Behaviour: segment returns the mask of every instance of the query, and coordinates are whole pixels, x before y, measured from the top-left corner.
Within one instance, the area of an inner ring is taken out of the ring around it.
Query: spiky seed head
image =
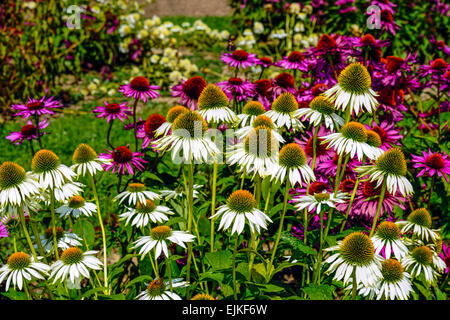
[[[400,230],[396,223],[395,223],[391,221],[384,221],[379,224],[376,230],[376,232],[377,236],[384,240],[388,240],[391,241],[396,240],[400,238]]]
[[[82,261],[83,261],[83,252],[80,248],[76,247],[71,247],[63,251],[60,258],[63,263],[67,265],[71,265],[76,264]]]
[[[381,271],[384,281],[388,283],[396,283],[400,281],[403,277],[404,270],[400,262],[394,259],[389,259],[382,262],[382,266]]]
[[[424,208],[418,208],[411,212],[407,218],[407,221],[422,226],[422,227],[431,228],[432,224],[432,221],[431,216],[428,210]]]
[[[279,153],[279,164],[287,168],[297,168],[306,164],[307,158],[305,153],[303,149],[296,143],[289,143],[282,147]]]
[[[272,130],[268,127],[262,126],[258,126],[250,131],[247,135],[244,140],[244,148],[246,152],[254,155],[258,157],[269,157],[276,151],[278,147],[278,143],[273,134]]]
[[[344,125],[341,129],[341,134],[346,138],[351,139],[358,142],[366,142],[368,138],[367,131],[365,127],[360,123],[351,121]]]
[[[94,149],[87,144],[83,143],[78,145],[73,154],[72,159],[72,163],[75,164],[81,164],[90,162],[97,158],[97,154]]]
[[[298,109],[298,103],[296,99],[292,93],[288,92],[284,92],[284,93],[277,97],[273,103],[272,104],[271,109],[280,113],[290,114]]]
[[[396,148],[391,148],[383,153],[376,161],[376,166],[382,171],[388,174],[400,176],[405,176],[407,171],[406,161],[403,153],[400,149]]]
[[[372,130],[368,130],[367,133],[367,144],[373,147],[380,147],[382,143],[381,139],[378,133]]]
[[[425,246],[421,246],[414,248],[411,253],[411,255],[416,262],[422,265],[426,266],[431,265],[433,259],[433,255],[431,250],[429,247]]]
[[[200,110],[206,109],[210,109],[223,108],[228,106],[229,102],[227,97],[223,90],[217,86],[213,84],[208,84],[202,91],[199,97],[198,101],[198,105]]]
[[[8,258],[7,263],[10,269],[15,270],[21,270],[27,268],[31,263],[31,259],[29,255],[23,252],[15,252]]]
[[[154,211],[156,207],[156,205],[152,200],[148,199],[147,198],[145,203],[139,202],[137,203],[136,207],[136,211],[140,213],[150,213]]]
[[[166,289],[166,285],[163,279],[161,278],[157,279],[156,279],[150,282],[147,287],[147,292],[150,297],[155,297],[160,296],[164,293]]]
[[[256,101],[248,101],[244,106],[242,110],[243,114],[254,116],[257,116],[262,114],[266,112],[265,108],[264,107],[260,102]]]
[[[339,85],[344,91],[355,94],[363,94],[367,92],[371,87],[371,83],[372,83],[370,75],[365,66],[358,62],[349,65],[343,70],[341,72],[338,77],[338,81]]]
[[[257,205],[256,200],[251,192],[250,192],[246,190],[238,190],[234,192],[228,197],[227,201],[227,205],[230,209],[231,210],[235,212],[242,213],[252,212],[252,211]]]
[[[151,229],[150,234],[152,238],[152,239],[159,240],[164,240],[168,238],[171,234],[172,233],[172,229],[169,226],[163,225],[159,226],[158,226]]]
[[[127,188],[127,191],[135,193],[137,192],[141,192],[146,190],[146,188],[144,184],[140,183],[130,183]]]
[[[70,208],[77,209],[83,207],[85,203],[85,199],[81,196],[77,195],[70,197],[68,201],[68,205]]]
[[[0,164],[0,189],[6,189],[19,186],[26,178],[26,172],[24,168],[13,162],[7,161]]]
[[[356,266],[364,266],[369,264],[373,261],[375,250],[372,242],[369,237],[365,234],[361,232],[354,232],[345,238],[340,246],[340,250],[342,257],[344,261],[351,265]]]
[[[334,106],[332,102],[327,98],[323,96],[317,96],[310,102],[309,107],[314,110],[326,115],[330,115],[333,114],[334,110]]]
[[[31,167],[34,173],[42,173],[51,171],[57,168],[60,164],[61,163],[59,157],[53,152],[49,150],[45,149],[41,149],[35,154],[32,160]]]
[[[173,123],[173,122],[179,115],[188,111],[188,110],[186,107],[182,106],[173,106],[167,113],[167,117],[166,117],[168,122]]]
[[[271,118],[265,115],[259,115],[253,120],[252,124],[253,128],[255,128],[259,126],[263,126],[267,127],[271,129],[274,129],[275,127]]]
[[[194,296],[190,299],[193,300],[216,300],[213,297],[207,294],[198,294]]]
[[[186,130],[189,133],[190,137],[194,137],[199,134],[203,134],[208,128],[207,124],[203,117],[199,113],[194,111],[188,110],[188,111],[179,115],[174,121],[172,125],[172,132],[175,132],[180,129]]]

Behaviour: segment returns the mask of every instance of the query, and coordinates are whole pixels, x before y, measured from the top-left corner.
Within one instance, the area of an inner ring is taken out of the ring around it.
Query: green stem
[[[215,161],[213,164],[213,173],[212,190],[211,211],[211,216],[214,216],[216,208],[216,189],[217,177],[218,165]],[[210,252],[214,252],[214,242],[215,222],[215,218],[212,218],[210,224],[211,222],[210,231]]]
[[[277,236],[275,244],[273,248],[273,249],[270,262],[268,267],[266,271],[266,283],[267,281],[268,283],[271,272],[277,248],[281,237],[281,232],[282,234],[284,220],[287,207],[287,203],[290,187],[290,182],[288,178],[286,181],[286,186],[284,196],[283,206],[282,213],[280,220],[280,222]]]
[[[133,106],[133,118],[134,130],[135,146],[135,150],[137,153],[138,149],[138,139],[136,133],[137,135],[137,128],[136,115],[136,111],[137,107],[138,99],[136,99]]]
[[[324,229],[323,231],[324,217],[323,210],[321,210],[320,214],[319,212],[320,222],[320,243],[319,248],[318,257],[316,265],[315,276],[315,282],[318,284],[320,284],[321,263],[322,261],[322,253],[324,237]]]
[[[192,156],[190,156],[190,161],[188,164],[188,217],[188,221],[187,232],[192,234],[193,208],[193,186],[194,182],[193,173],[193,169]],[[188,253],[186,269],[186,281],[190,284],[190,271],[192,255],[192,242],[188,242]],[[187,294],[187,298],[190,299],[189,289],[188,287]]]
[[[234,300],[237,300],[237,292],[236,273],[236,256],[239,238],[239,233],[236,237],[235,245],[234,247],[232,259],[232,273],[234,292]]]
[[[352,286],[352,300],[356,300],[357,285],[356,276],[356,266],[353,267],[352,276],[353,281]]]
[[[104,281],[104,285],[106,289],[105,292],[106,295],[109,295],[108,279],[107,268],[107,254],[106,235],[101,213],[98,195],[96,188],[94,177],[90,174],[90,181],[92,185],[92,188],[97,208],[97,213],[100,226],[102,235],[103,249],[103,263]]]
[[[30,223],[35,239],[38,249],[39,253],[43,258],[45,263],[47,263],[47,259],[46,258],[44,249],[43,249],[40,237],[37,226],[36,221],[30,218]]]
[[[50,192],[50,205],[52,221],[53,244],[54,246],[55,256],[58,261],[59,259],[59,254],[57,244],[56,224],[55,207],[55,198],[53,190],[51,191]]]
[[[314,130],[313,141],[313,157],[311,169],[314,171],[315,166],[316,162],[316,153],[317,153],[316,149],[317,145],[316,147],[318,135],[319,128],[318,130],[317,126]]]
[[[19,211],[20,221],[22,225],[23,231],[25,235],[27,241],[33,256],[36,262],[38,261],[37,259],[37,255],[33,245],[27,229],[26,224],[25,218],[23,210],[17,210]]]
[[[378,220],[382,205],[385,194],[386,188],[386,180],[384,180],[381,190],[379,198],[379,200],[375,217],[373,223],[372,228],[370,232],[369,237],[373,237],[372,236],[375,230]]]

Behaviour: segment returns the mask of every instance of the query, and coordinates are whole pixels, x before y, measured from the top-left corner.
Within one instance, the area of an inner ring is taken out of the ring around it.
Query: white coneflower
[[[27,174],[24,168],[13,162],[7,162],[3,162],[0,166],[0,207],[5,212],[14,214],[16,210],[21,210],[25,207],[27,207],[27,203],[31,201],[31,199],[39,193],[39,183],[33,179],[31,175]]]
[[[83,187],[84,189],[85,185],[79,182],[74,181],[72,182],[68,182],[64,183],[61,187],[55,187],[52,191],[56,201],[61,202],[65,202],[71,197],[79,194],[83,192]],[[46,190],[46,191],[43,195],[46,200],[45,201],[48,205],[50,196],[49,194],[50,190]]]
[[[335,204],[341,203],[345,203],[345,202],[348,197],[346,193],[339,191],[334,195],[333,193],[329,193],[325,190],[320,193],[315,193],[311,195],[306,195],[293,199],[296,203],[295,206],[299,211],[306,208],[310,212],[315,209],[318,215],[322,210],[325,205],[331,208],[336,208]]]
[[[431,215],[427,209],[423,208],[418,208],[411,212],[408,217],[406,221],[400,221],[396,222],[402,232],[407,233],[412,232],[413,236],[426,241],[437,241],[440,237],[438,230],[431,229],[432,223]]]
[[[411,281],[411,277],[404,269],[400,262],[394,259],[389,259],[381,262],[381,271],[382,277],[372,286],[365,286],[362,284],[358,284],[358,290],[361,295],[372,299],[376,298],[378,300],[385,299],[393,300],[397,299],[402,300],[407,300],[412,291]]]
[[[213,84],[208,84],[202,91],[198,99],[199,114],[203,117],[206,121],[216,123],[235,123],[238,119],[236,115],[233,110],[228,107],[229,102],[227,97],[223,90],[217,86]]]
[[[175,156],[180,156],[177,152],[182,152],[181,158],[186,162],[192,161],[192,159],[196,162],[204,162],[208,161],[208,157],[213,157],[220,152],[219,151],[215,143],[208,137],[204,135],[208,128],[206,122],[200,114],[194,111],[188,111],[178,116],[172,124],[172,133],[159,139],[154,142],[156,149],[162,151],[172,151],[172,160],[175,160]]]
[[[416,277],[423,273],[426,281],[429,283],[432,283],[437,275],[437,272],[433,268],[433,255],[432,251],[429,247],[425,246],[420,246],[415,248],[407,255],[400,261],[405,268],[411,275],[412,277]]]
[[[66,218],[70,215],[75,218],[77,218],[81,215],[88,217],[97,212],[97,208],[94,203],[86,202],[84,198],[78,195],[74,195],[68,199],[67,203],[56,209],[56,213],[60,213],[59,218]]]
[[[172,230],[169,226],[163,225],[162,226],[158,226],[151,229],[150,236],[141,236],[138,240],[134,242],[134,248],[142,247],[138,253],[142,256],[142,260],[154,247],[155,249],[155,260],[163,253],[167,259],[169,256],[167,242],[165,241],[169,241],[178,245],[186,249],[185,242],[192,242],[194,239],[196,237],[184,231],[176,231]]]
[[[395,194],[398,190],[405,196],[412,194],[414,191],[412,186],[405,176],[407,172],[406,162],[402,151],[397,148],[391,148],[376,158],[374,165],[369,165],[354,168],[360,174],[360,178],[368,174],[371,182],[376,180],[376,189],[385,182],[387,189],[390,194]]]
[[[299,118],[304,117],[309,120],[310,123],[317,127],[323,122],[326,128],[330,129],[332,132],[335,128],[339,129],[345,123],[343,118],[339,116],[334,112],[335,110],[333,103],[327,98],[323,96],[316,96],[309,104],[309,108],[301,108],[296,111],[294,115]]]
[[[0,284],[6,279],[6,284],[5,291],[8,291],[11,283],[13,284],[14,288],[17,286],[19,290],[22,290],[25,281],[30,281],[34,278],[35,279],[45,279],[50,268],[48,265],[35,261],[34,258],[23,252],[15,252],[8,258],[7,263],[0,268]]]
[[[231,165],[236,164],[240,166],[239,168],[247,173],[253,173],[254,177],[257,173],[262,177],[267,175],[268,171],[277,161],[278,151],[279,145],[271,129],[262,125],[251,130],[247,135],[244,140],[230,147],[227,153],[227,162]]]
[[[36,152],[32,160],[31,167],[33,172],[33,176],[37,179],[40,185],[44,189],[49,189],[60,188],[67,182],[71,182],[76,175],[74,171],[68,167],[61,163],[60,159],[53,151],[42,149]]]
[[[348,154],[352,158],[356,155],[360,162],[364,156],[370,159],[375,159],[383,152],[381,149],[373,147],[367,144],[368,137],[366,128],[361,123],[355,122],[350,122],[345,124],[338,133],[334,133],[321,137],[323,139],[322,144],[327,144],[327,148],[334,147],[338,155]]]
[[[271,129],[271,133],[272,132],[275,139],[280,143],[284,143],[285,141],[283,137],[278,133],[272,120],[268,116],[264,115],[259,115],[254,118],[251,125],[250,126],[246,126],[241,128],[236,131],[236,136],[240,139],[244,139],[252,129],[256,128],[260,126],[263,126]]]
[[[179,115],[184,113],[188,111],[187,107],[181,106],[173,106],[167,113],[166,120],[167,121],[163,123],[153,132],[155,133],[155,137],[164,136],[168,134],[172,127],[172,125],[175,120]]]
[[[66,250],[71,247],[79,246],[83,245],[81,244],[82,238],[72,232],[64,231],[61,227],[57,226],[55,228],[58,249]],[[54,253],[53,234],[53,229],[54,228],[50,227],[45,230],[44,235],[40,235],[40,239],[42,246],[47,253]],[[34,235],[30,237],[34,240]]]
[[[271,109],[264,114],[271,118],[277,128],[281,128],[284,127],[288,129],[292,129],[295,131],[304,127],[296,115],[298,108],[298,103],[294,95],[289,92],[285,92],[278,96],[271,105]]]
[[[242,127],[251,126],[251,125],[256,117],[265,113],[266,111],[264,107],[260,102],[256,101],[248,101],[244,106],[242,110],[242,114],[238,114],[237,116],[239,120],[239,125]]]
[[[69,278],[72,283],[77,283],[82,276],[90,279],[89,269],[97,270],[101,270],[102,266],[102,262],[94,256],[98,251],[90,251],[84,252],[79,248],[75,247],[71,247],[63,251],[59,260],[52,264],[50,278],[53,279],[53,285],[57,282],[63,282]]]
[[[297,183],[301,186],[303,182],[309,183],[316,180],[313,170],[308,166],[305,151],[296,143],[290,143],[282,147],[279,153],[278,162],[270,169],[271,180],[275,179],[279,181],[283,182],[286,176],[289,180],[290,186],[294,187]]]
[[[187,287],[188,283],[179,278],[175,279],[172,279],[172,284],[168,281],[166,282],[161,278],[152,281],[148,284],[146,290],[142,291],[135,299],[142,300],[181,300],[181,297],[175,293],[169,290],[170,287],[175,288]]]
[[[171,215],[175,213],[173,213],[170,208],[164,206],[158,205],[158,206],[151,200],[147,199],[143,202],[138,202],[135,208],[128,208],[127,207],[128,211],[121,214],[119,218],[126,219],[125,226],[132,220],[132,226],[143,228],[151,222],[156,223],[156,222],[161,223],[168,221],[167,215]]]
[[[324,96],[332,100],[335,104],[335,108],[345,111],[349,108],[350,115],[353,112],[357,117],[361,111],[363,111],[363,106],[370,114],[376,109],[378,102],[375,97],[378,95],[371,89],[372,81],[370,75],[365,66],[357,62],[349,65],[343,70],[340,73],[338,77],[338,83],[334,86],[323,93]]]
[[[214,215],[209,218],[212,219],[218,216],[222,215],[218,230],[229,229],[232,224],[231,232],[232,236],[236,232],[238,236],[241,234],[247,221],[252,234],[255,232],[260,233],[262,229],[267,229],[267,222],[273,222],[268,216],[258,209],[256,201],[252,193],[246,190],[237,190],[230,195],[225,205],[219,207]]]
[[[160,195],[154,192],[146,190],[146,186],[141,183],[130,183],[127,187],[127,189],[121,193],[116,196],[113,200],[118,201],[120,205],[125,201],[128,206],[135,206],[138,202],[145,203],[147,199],[153,201],[157,199],[160,199]]]
[[[374,245],[376,254],[379,254],[384,247],[384,254],[385,252],[386,259],[390,259],[392,252],[393,252],[396,259],[399,260],[403,257],[408,254],[408,249],[401,239],[400,236],[401,233],[399,228],[396,223],[389,221],[384,221],[378,225],[375,233],[371,239]]]
[[[339,281],[343,281],[344,285],[351,281],[353,271],[355,270],[356,281],[357,285],[361,283],[366,286],[373,286],[377,279],[381,277],[381,263],[384,259],[380,256],[375,254],[375,250],[372,242],[368,236],[360,232],[355,232],[345,237],[342,241],[338,241],[336,246],[324,249],[326,251],[338,251],[338,252],[328,257],[323,263],[331,263],[326,273],[334,273],[333,279]]]
[[[82,143],[82,144],[78,145],[73,154],[72,159],[72,164],[71,169],[79,176],[84,176],[88,173],[94,176],[98,172],[103,170],[102,165],[110,161],[103,158],[99,158],[97,154],[93,148],[86,144]]]

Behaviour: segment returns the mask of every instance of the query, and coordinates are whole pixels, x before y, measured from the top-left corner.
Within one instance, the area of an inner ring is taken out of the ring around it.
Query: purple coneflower
[[[321,126],[319,130],[317,135],[318,135],[316,143],[316,165],[319,163],[330,160],[332,159],[335,153],[332,148],[327,149],[327,144],[320,144],[324,139],[319,137],[325,136],[331,132],[324,127],[325,126]],[[301,137],[301,139],[297,138],[294,138],[295,142],[300,145],[305,152],[307,159],[307,164],[311,166],[313,158],[313,137],[315,128],[312,129],[314,130],[305,132]]]
[[[44,114],[48,114],[52,115],[55,113],[51,109],[55,108],[62,107],[61,101],[52,100],[55,98],[53,97],[46,98],[45,96],[38,100],[33,98],[29,98],[27,104],[22,104],[12,105],[11,108],[20,112],[13,115],[15,116],[21,116],[25,119],[30,118],[28,117],[37,115],[38,117]]]
[[[128,110],[127,102],[124,102],[120,104],[114,103],[109,103],[106,101],[104,101],[105,106],[98,106],[91,112],[96,113],[98,113],[97,118],[101,118],[106,119],[108,123],[117,118],[123,122],[128,119],[127,115],[132,115],[132,112]]]
[[[272,93],[272,97],[275,98],[279,96],[283,93],[288,92],[296,96],[296,92],[295,81],[294,76],[291,74],[286,72],[282,72],[273,79],[271,87],[270,87],[268,91]]]
[[[234,96],[239,101],[244,101],[255,96],[256,92],[256,85],[247,80],[243,80],[240,78],[231,77],[229,80],[217,83],[215,84],[219,87],[223,89],[229,100],[232,100]]]
[[[423,77],[430,75],[435,80],[439,79],[439,78],[449,70],[448,65],[443,59],[439,58],[435,59],[435,60],[431,61],[429,65],[423,65],[420,67],[419,74]]]
[[[143,126],[142,127],[141,125],[137,131],[137,136],[138,138],[143,140],[142,143],[142,149],[148,148],[147,147],[155,137],[155,130],[157,130],[162,124],[166,122],[166,118],[163,116],[159,114],[155,113],[155,114],[150,115],[146,120]]]
[[[123,93],[124,96],[133,98],[137,100],[139,99],[143,101],[144,103],[148,101],[148,99],[153,99],[161,95],[154,90],[160,90],[160,87],[156,85],[150,85],[149,80],[142,76],[137,76],[128,84],[121,86],[118,91]]]
[[[418,156],[412,155],[413,168],[421,168],[421,170],[416,177],[422,176],[427,173],[431,177],[435,175],[440,177],[444,177],[447,183],[449,182],[447,175],[450,175],[450,161],[446,153],[441,154],[436,152],[437,153],[433,153],[429,148],[428,152],[422,151],[423,156]]]
[[[260,57],[256,63],[257,65],[261,65],[264,69],[269,67],[274,64],[272,58],[268,57]]]
[[[439,255],[446,265],[446,268],[444,272],[446,275],[449,271],[450,267],[450,246],[443,242],[442,246],[442,250]]]
[[[236,50],[232,53],[224,53],[221,55],[221,59],[225,64],[229,65],[238,69],[242,68],[243,69],[255,65],[259,61],[257,57],[256,59],[256,54],[247,53],[246,51],[242,50]]]
[[[17,132],[12,132],[5,138],[11,141],[11,143],[18,145],[22,144],[25,140],[38,140],[39,137],[42,136],[47,133],[42,132],[41,130],[45,128],[49,125],[49,121],[46,119],[40,122],[39,123],[39,129],[33,124],[31,120],[28,121],[26,125],[25,125]]]
[[[111,162],[107,164],[103,164],[102,166],[105,171],[112,169],[112,173],[118,172],[121,176],[126,174],[125,169],[129,173],[127,174],[134,175],[133,166],[142,171],[144,168],[143,163],[147,163],[147,161],[141,158],[144,154],[137,152],[132,152],[128,147],[124,146],[119,146],[112,151],[107,149],[108,153],[99,154],[99,158],[109,159]]]
[[[0,238],[4,238],[9,237],[9,234],[6,226],[1,222],[0,223]]]
[[[284,56],[281,60],[277,61],[274,65],[286,69],[290,69],[299,70],[303,72],[308,72],[308,61],[301,52],[297,51],[292,51],[288,56]]]
[[[193,110],[198,110],[198,99],[202,91],[207,85],[207,83],[203,77],[199,76],[195,76],[185,81],[186,80],[182,80],[182,83],[172,87],[172,97],[180,97],[180,103],[185,106]]]
[[[256,85],[255,89],[256,93],[256,97],[259,102],[263,105],[266,110],[270,110],[271,104],[271,95],[270,88],[272,87],[272,83],[270,80],[266,79],[261,79],[254,82],[255,86]]]

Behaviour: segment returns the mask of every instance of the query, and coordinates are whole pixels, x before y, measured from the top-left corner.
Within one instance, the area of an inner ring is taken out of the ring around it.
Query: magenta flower
[[[112,173],[118,172],[121,176],[126,174],[125,169],[129,173],[127,174],[134,175],[133,166],[140,171],[144,169],[143,163],[147,163],[147,161],[141,158],[144,154],[137,152],[132,152],[128,147],[124,146],[119,146],[112,151],[107,149],[108,153],[99,154],[99,158],[107,159],[112,161],[109,163],[101,165],[106,172],[112,169]]]
[[[378,1],[380,0],[372,0],[370,5],[372,6],[376,6],[380,7],[381,10],[386,10],[391,12],[392,14],[396,12],[395,11],[394,8],[398,6],[386,0]]]
[[[154,90],[160,90],[160,86],[154,85],[150,85],[148,79],[142,76],[137,76],[128,84],[122,85],[118,91],[123,93],[124,96],[133,98],[137,100],[139,99],[146,103],[149,99],[153,99],[160,96],[160,94]]]
[[[445,273],[446,275],[449,271],[450,265],[450,246],[443,242],[442,246],[442,250],[440,254],[439,255],[442,260],[444,260],[444,261],[446,265]]]
[[[33,123],[30,119],[27,123],[27,124],[22,127],[19,132],[12,132],[5,138],[11,141],[11,143],[16,143],[14,144],[18,145],[22,144],[25,140],[39,140],[37,139],[47,133],[42,132],[41,130],[45,128],[49,125],[49,123],[48,119],[44,119],[43,121],[39,122],[39,131],[37,129],[38,129]],[[39,136],[38,137],[38,132],[39,132]]]
[[[278,74],[272,81],[272,84],[270,88],[269,87],[269,91],[272,95],[273,100],[274,99],[280,95],[285,92],[289,92],[296,96],[297,90],[296,92],[295,81],[294,77],[292,74],[285,72]]]
[[[268,57],[260,57],[256,63],[257,65],[261,65],[263,68],[267,68],[274,64],[272,58]]]
[[[48,114],[52,115],[55,113],[50,109],[62,107],[61,101],[52,100],[55,98],[51,97],[47,98],[47,100],[45,96],[38,100],[33,98],[29,98],[27,104],[23,104],[11,105],[12,109],[19,111],[18,113],[14,114],[14,116],[22,116],[25,120],[31,116],[37,115],[38,117],[44,114]]]
[[[4,238],[9,237],[9,234],[6,226],[1,222],[0,223],[0,238]]]
[[[323,140],[321,137],[331,133],[325,126],[321,126],[318,132],[318,136],[316,144],[316,167],[317,169],[317,164],[323,162],[328,161],[333,159],[335,153],[332,148],[327,149],[327,144],[320,144]],[[294,138],[295,142],[300,145],[305,152],[307,159],[307,163],[310,167],[312,165],[313,155],[313,137],[315,128],[312,129],[314,130],[305,132],[305,134],[301,136],[301,139],[297,138]],[[333,166],[336,167],[336,164]]]
[[[376,214],[379,198],[381,191],[381,185],[377,189],[375,182],[366,181],[359,184],[349,215],[351,217],[357,216],[369,222],[372,222]],[[406,209],[403,203],[406,199],[400,195],[393,195],[386,191],[382,204],[380,212],[380,217],[384,215],[391,215],[395,207],[397,206],[402,209]],[[348,207],[348,203],[337,204],[338,210],[346,212]]]
[[[284,56],[281,60],[277,61],[274,65],[278,67],[281,67],[285,69],[294,69],[299,70],[303,72],[308,72],[308,60],[304,57],[302,53],[298,51],[292,51],[288,56]]]
[[[242,68],[243,69],[254,65],[258,63],[259,61],[256,56],[256,54],[247,53],[246,51],[242,50],[236,50],[232,53],[224,53],[221,55],[221,59],[225,64],[229,65],[238,69]]]
[[[433,153],[429,148],[428,152],[422,151],[423,156],[418,156],[412,155],[413,168],[421,168],[421,170],[416,177],[420,177],[427,173],[431,177],[436,175],[440,177],[444,177],[447,183],[449,183],[448,177],[446,176],[450,175],[450,161],[446,153],[441,154],[436,152],[437,153]]]
[[[202,91],[207,85],[207,83],[203,77],[199,76],[195,76],[185,81],[186,80],[182,80],[182,83],[172,87],[172,97],[180,97],[180,103],[185,106],[193,110],[198,110],[198,99]]]
[[[369,22],[373,24],[374,25],[380,24],[381,28],[387,31],[393,35],[395,36],[397,30],[401,28],[394,22],[393,15],[395,13],[390,10],[382,10],[379,14],[380,21],[377,21],[378,17],[378,12],[374,10],[370,12],[369,13]]]
[[[429,65],[422,65],[419,70],[419,74],[423,77],[430,75],[432,76],[432,78],[436,81],[446,72],[449,70],[448,65],[443,59],[439,58],[436,59],[432,61],[431,61]]]
[[[240,78],[228,78],[230,80],[217,83],[215,84],[219,87],[223,89],[229,100],[232,100],[235,95],[238,101],[244,101],[255,96],[256,94],[256,85],[247,80],[243,80]]]
[[[104,101],[105,106],[98,106],[91,112],[96,113],[98,113],[97,118],[101,118],[106,119],[108,123],[113,120],[117,118],[123,122],[128,119],[127,115],[132,115],[132,112],[128,110],[128,106],[126,106],[126,102],[120,104],[114,103],[109,103],[106,101]]]

